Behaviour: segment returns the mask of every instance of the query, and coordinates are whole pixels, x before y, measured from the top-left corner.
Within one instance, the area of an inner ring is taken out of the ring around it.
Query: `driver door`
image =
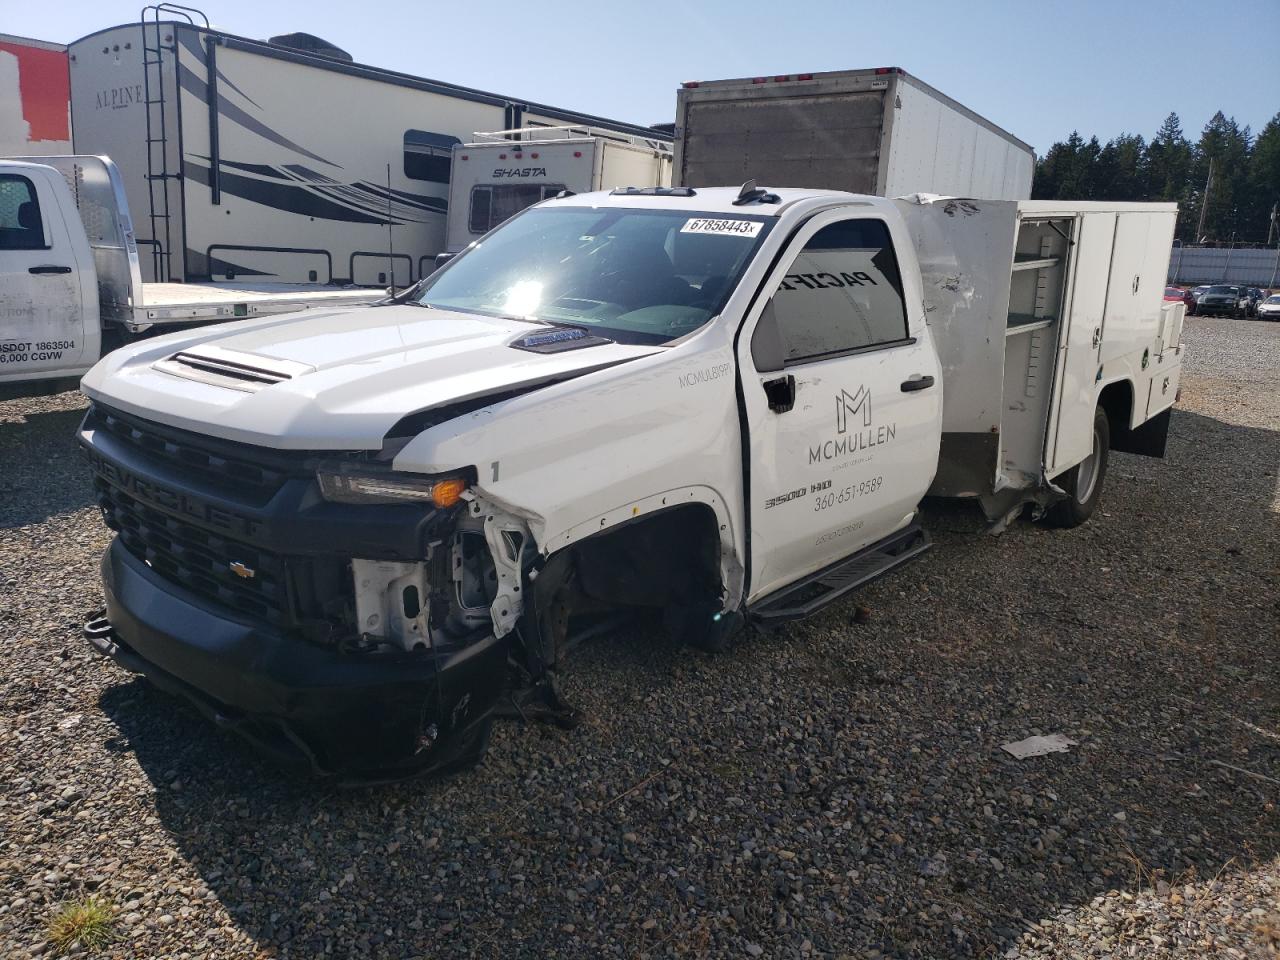
[[[899,271],[897,250],[909,250],[907,236],[874,211],[848,208],[816,215],[796,233],[765,286],[739,340],[739,356],[750,437],[751,602],[908,526],[935,473],[941,433],[942,373],[925,324],[918,278]]]

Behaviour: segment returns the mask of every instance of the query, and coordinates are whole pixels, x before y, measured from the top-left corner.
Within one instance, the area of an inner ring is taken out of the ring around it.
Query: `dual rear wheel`
[[[1093,425],[1093,439],[1091,452],[1085,459],[1057,479],[1057,483],[1068,494],[1065,498],[1052,505],[1045,515],[1045,521],[1054,527],[1071,528],[1083,524],[1092,516],[1099,502],[1108,464],[1110,444],[1110,427],[1106,412],[1100,407],[1095,410]]]

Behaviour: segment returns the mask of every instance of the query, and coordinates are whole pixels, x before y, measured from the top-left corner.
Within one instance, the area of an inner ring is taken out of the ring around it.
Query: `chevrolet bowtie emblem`
[[[230,571],[242,578],[249,579],[256,577],[256,570],[239,561],[233,561],[228,564]]]

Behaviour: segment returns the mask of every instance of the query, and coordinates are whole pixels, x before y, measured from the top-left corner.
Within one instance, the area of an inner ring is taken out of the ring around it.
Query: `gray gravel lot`
[[[646,623],[586,646],[572,670],[569,693],[589,718],[577,731],[504,723],[480,769],[450,780],[351,792],[285,776],[182,705],[88,652],[77,631],[83,614],[98,604],[97,560],[107,540],[71,437],[84,403],[75,395],[0,403],[0,620],[7,654],[0,676],[0,958],[46,954],[43,927],[59,904],[96,892],[117,908],[115,944],[102,955],[125,957],[542,957],[647,956],[1052,957],[1273,956],[1280,947],[1280,584],[1280,325],[1190,318],[1184,336],[1190,352],[1166,462],[1114,454],[1100,516],[1074,532],[1018,523],[1000,538],[986,537],[967,508],[929,506],[937,548],[919,563],[811,621],[714,658],[674,648]],[[1054,731],[1079,742],[1070,752],[1016,762],[1000,744]],[[855,602],[871,608],[870,622],[854,624]]]

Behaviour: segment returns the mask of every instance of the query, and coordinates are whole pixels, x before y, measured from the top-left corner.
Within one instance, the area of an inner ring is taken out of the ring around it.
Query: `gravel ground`
[[[918,564],[862,593],[871,620],[855,624],[852,601],[775,636],[751,638],[724,657],[675,649],[644,623],[582,650],[568,692],[589,718],[577,731],[502,724],[480,769],[449,780],[351,792],[285,776],[186,708],[88,652],[78,633],[81,614],[97,605],[96,561],[107,542],[71,439],[83,403],[74,395],[0,403],[0,614],[8,649],[0,684],[0,957],[48,954],[43,928],[58,906],[96,892],[116,908],[115,940],[105,957],[642,956],[1056,957],[1273,956],[1280,948],[1280,513],[1280,325],[1193,318],[1187,324],[1188,362],[1166,462],[1114,455],[1100,517],[1070,533],[1020,522],[998,539],[981,535],[973,513],[953,506],[928,508],[937,548]],[[1001,743],[1056,731],[1078,742],[1069,752],[1018,761],[1001,753]]]

